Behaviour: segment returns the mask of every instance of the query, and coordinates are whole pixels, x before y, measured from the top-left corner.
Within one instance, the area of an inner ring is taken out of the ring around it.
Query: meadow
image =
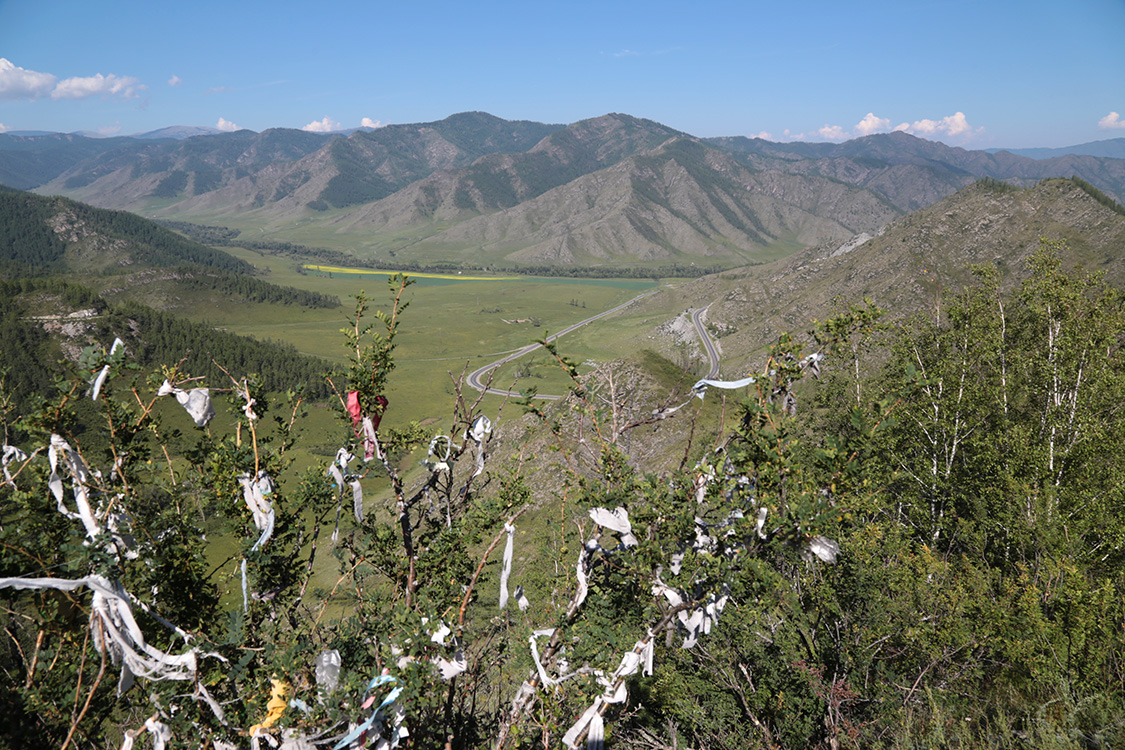
[[[390,380],[388,424],[439,419],[449,413],[455,378],[552,333],[628,300],[657,284],[645,280],[500,277],[410,274],[415,283],[406,291],[409,302],[397,342],[396,369]],[[291,260],[231,247],[230,252],[263,270],[267,281],[338,296],[345,305],[333,311],[250,304],[227,308],[208,306],[185,310],[187,315],[235,333],[293,344],[299,351],[343,363],[347,357],[342,331],[353,308],[355,294],[366,293],[378,306],[390,300],[386,292],[389,273],[358,269],[301,269]],[[645,347],[640,333],[652,324],[651,313],[642,316],[628,309],[572,333],[560,341],[564,354],[579,362],[601,362],[636,352]],[[494,386],[520,390],[532,384],[544,394],[562,393],[567,386],[563,372],[542,351],[500,368],[494,377]],[[499,396],[486,396],[485,411],[495,411],[501,400]],[[517,369],[525,376],[518,381]]]

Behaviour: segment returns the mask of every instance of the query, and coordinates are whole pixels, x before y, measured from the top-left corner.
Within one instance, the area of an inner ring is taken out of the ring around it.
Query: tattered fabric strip
[[[357,522],[362,523],[364,518],[363,503],[363,493],[361,484],[359,478],[352,478],[349,482],[353,496],[353,509],[355,518]]]
[[[811,562],[814,557],[819,559],[826,563],[833,564],[836,562],[839,554],[839,544],[833,540],[823,536],[817,535],[810,540],[802,554],[803,559]]]
[[[517,585],[513,595],[521,612],[522,611],[526,611],[530,605],[530,603],[526,596],[522,585]]]
[[[165,380],[157,392],[158,396],[173,395],[179,404],[184,407],[197,426],[204,427],[215,415],[208,388],[198,388],[186,392],[172,385],[169,381]]]
[[[699,637],[710,633],[713,623],[717,620],[728,599],[725,583],[723,587],[724,592],[721,596],[711,593],[703,605],[690,611],[684,609],[677,614],[677,619],[687,632],[682,648],[687,649],[693,648],[698,641]],[[671,606],[676,607],[683,605],[685,597],[665,584],[658,577],[652,588],[652,594],[665,596]]]
[[[80,455],[60,435],[52,434],[47,456],[52,470],[47,484],[56,500],[58,511],[68,518],[81,520],[90,539],[95,539],[101,534],[101,529],[95,518],[89,503],[87,486],[90,478],[90,472]],[[58,474],[59,457],[70,472],[77,512],[70,511],[65,505],[62,479]]]
[[[216,653],[201,654],[193,648],[182,654],[176,655],[163,652],[147,644],[143,634],[133,615],[129,601],[130,597],[119,584],[96,574],[79,579],[33,578],[0,578],[0,586],[21,589],[48,589],[71,591],[83,587],[89,588],[93,593],[90,618],[91,631],[95,648],[101,653],[109,655],[115,664],[120,663],[133,674],[149,680],[195,680],[197,671],[197,658],[202,655],[223,659]],[[196,681],[197,696],[206,701],[220,720],[224,719],[221,710],[206,692],[204,686]]]
[[[620,545],[626,549],[638,545],[638,541],[632,532],[627,510],[621,507],[610,510],[599,507],[589,510],[589,517],[598,525],[612,530],[620,534]]]
[[[536,641],[538,637],[551,636],[554,634],[554,628],[533,631],[529,638],[529,645],[532,657],[539,676],[540,682],[543,687],[550,687],[555,685],[558,681],[548,675],[540,659]]]
[[[27,461],[28,455],[24,451],[12,445],[4,444],[2,461],[5,484],[15,487],[12,476],[8,468],[10,463],[14,461]]]
[[[471,478],[475,478],[484,472],[485,459],[484,440],[492,432],[492,424],[488,417],[484,415],[479,415],[473,422],[470,428],[466,431],[466,436],[474,442],[476,449],[476,468],[474,473]]]
[[[603,750],[604,746],[604,723],[601,714],[596,711],[590,718],[587,736],[586,750]]]
[[[264,546],[272,536],[275,524],[275,512],[267,496],[272,495],[274,488],[272,479],[262,470],[253,480],[248,472],[241,474],[238,479],[243,488],[243,494],[246,505],[251,512],[255,526],[262,532],[250,551],[256,551]],[[248,612],[248,591],[247,562],[244,556],[240,565],[244,612]]]
[[[244,402],[243,411],[248,420],[252,422],[259,418],[253,408],[256,404],[256,400],[250,396],[249,387],[244,380],[242,386],[236,388],[236,392],[243,398]]]
[[[374,729],[380,739],[384,739],[390,748],[396,747],[400,738],[409,735],[402,723],[402,711],[396,711],[392,736],[388,739],[381,737],[383,715],[383,710],[392,706],[401,694],[403,689],[396,679],[388,674],[383,674],[374,678],[367,687],[366,694],[370,692],[380,685],[395,685],[379,705],[367,719],[346,735],[334,746],[333,750],[342,750],[366,735],[370,731]],[[375,700],[372,696],[364,701],[363,709],[369,709]],[[366,743],[361,742],[360,746]]]
[[[444,681],[448,681],[467,670],[467,659],[463,650],[458,649],[454,654],[452,659],[446,659],[442,657],[434,657],[433,662],[438,670],[440,678]]]
[[[651,677],[653,672],[652,663],[654,648],[654,634],[650,629],[643,640],[637,642],[632,650],[624,654],[619,666],[610,676],[599,678],[599,683],[605,687],[604,693],[596,697],[593,703],[580,717],[563,737],[563,744],[572,750],[577,748],[577,740],[585,729],[587,736],[586,750],[604,747],[604,725],[601,715],[602,706],[607,704],[622,703],[627,697],[626,678],[640,672]]]
[[[504,529],[506,533],[507,537],[504,550],[500,582],[499,606],[500,610],[505,610],[509,597],[508,585],[513,554],[513,541],[515,526],[506,523]]]
[[[172,732],[170,726],[156,720],[155,717],[151,717],[145,721],[144,728],[153,736],[153,750],[165,750],[167,743],[171,742],[173,738]]]
[[[250,728],[249,733],[253,739],[260,731],[274,726],[281,718],[288,705],[287,698],[292,686],[286,681],[277,679],[271,679],[271,695],[266,707],[267,714],[261,721]]]
[[[562,741],[564,745],[572,750],[576,750],[577,746],[577,739],[588,726],[590,726],[596,716],[600,719],[600,712],[603,701],[602,696],[597,696],[593,703],[582,715],[563,737]]]
[[[337,489],[337,495],[338,503],[333,532],[331,538],[333,542],[338,541],[339,523],[342,506],[343,491],[348,473],[348,464],[356,457],[345,448],[339,448],[334,460],[326,472],[335,482]],[[362,520],[357,513],[357,521]]]
[[[428,448],[427,457],[421,464],[430,471],[435,473],[449,470],[448,460],[452,451],[452,441],[447,435],[437,435],[430,442]],[[440,458],[438,456],[438,445],[444,440],[445,449]]]
[[[752,376],[735,381],[726,381],[707,379],[701,379],[692,386],[692,390],[698,398],[703,399],[705,392],[709,386],[725,389],[737,389],[746,387],[756,382],[757,378]]]
[[[576,575],[578,586],[577,592],[568,609],[568,616],[574,614],[584,602],[588,592],[587,572],[586,568],[590,558],[594,551],[601,548],[595,539],[590,539],[583,547],[580,553],[576,567]]]
[[[92,400],[96,401],[111,369],[109,364],[106,364],[96,377],[92,384],[93,386],[91,396]],[[112,357],[117,350],[124,345],[120,338],[115,338],[108,356]]]

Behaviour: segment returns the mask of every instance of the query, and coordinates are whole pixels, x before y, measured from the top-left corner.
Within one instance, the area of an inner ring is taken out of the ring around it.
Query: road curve
[[[709,308],[702,308],[697,310],[693,310],[690,316],[693,324],[700,339],[703,344],[710,362],[708,374],[706,376],[707,379],[713,379],[717,377],[719,373],[719,358],[713,342],[700,319],[700,317]]]
[[[505,364],[528,354],[540,348],[541,343],[534,343],[523,347],[503,358],[482,367],[470,373],[467,378],[467,383],[476,390],[491,394],[505,396],[522,396],[518,392],[488,387],[481,381],[489,372]],[[622,304],[581,321],[547,337],[545,341],[550,342],[587,324],[621,310],[646,297],[656,293],[657,289],[653,289],[629,300]],[[547,400],[556,400],[562,397],[557,395],[536,394],[535,398]],[[717,357],[715,361],[717,369]]]

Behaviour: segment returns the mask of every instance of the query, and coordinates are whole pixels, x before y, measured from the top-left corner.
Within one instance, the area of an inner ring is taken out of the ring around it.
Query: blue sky
[[[48,0],[0,0],[0,130],[90,131],[128,135],[178,124],[261,130],[273,127],[328,129],[437,120],[460,111],[481,110],[506,118],[565,124],[614,111],[645,117],[699,136],[758,135],[774,140],[838,140],[900,128],[929,139],[972,148],[1062,146],[1125,136],[1125,0],[882,2],[683,0],[532,2],[382,2],[195,1],[190,3]]]

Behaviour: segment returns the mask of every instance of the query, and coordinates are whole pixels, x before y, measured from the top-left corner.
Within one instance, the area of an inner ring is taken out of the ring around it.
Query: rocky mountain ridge
[[[388,127],[342,135],[276,129],[257,133],[246,131],[175,140],[133,141],[74,152],[74,162],[35,188],[40,192],[59,193],[100,206],[201,223],[254,225],[274,240],[291,240],[299,224],[306,244],[312,228],[353,246],[355,255],[371,260],[489,264],[635,265],[655,262],[760,263],[821,243],[842,243],[858,233],[874,233],[895,217],[931,205],[984,176],[1027,188],[1046,178],[1079,176],[1119,202],[1125,194],[1125,159],[1070,154],[1043,159],[954,148],[901,133],[873,135],[842,143],[778,143],[741,137],[701,139],[648,120],[613,113],[565,126],[506,120],[475,111],[436,122]],[[36,151],[25,138],[19,150],[0,136],[0,177],[27,181],[61,165],[62,144]]]

